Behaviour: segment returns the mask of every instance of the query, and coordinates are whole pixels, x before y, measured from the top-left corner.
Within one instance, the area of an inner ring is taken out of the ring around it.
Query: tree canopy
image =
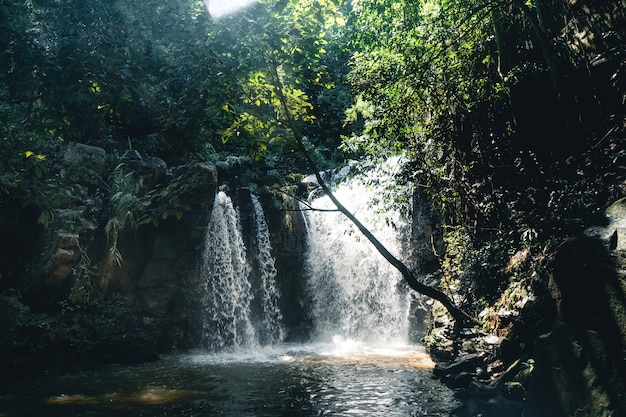
[[[515,230],[517,240],[532,239],[539,230],[560,231],[621,191],[617,182],[598,183],[606,164],[623,168],[624,150],[603,148],[605,138],[623,129],[626,93],[624,28],[626,24],[623,2],[543,0],[524,1],[448,0],[393,1],[265,0],[236,13],[213,20],[200,0],[120,1],[3,0],[0,9],[0,201],[41,208],[45,224],[47,211],[77,197],[54,186],[60,176],[54,166],[67,143],[78,142],[99,147],[120,158],[129,152],[160,157],[171,165],[233,157],[249,160],[250,178],[275,170],[283,182],[312,168],[298,149],[304,147],[315,165],[324,169],[355,159],[375,159],[403,152],[412,162],[401,177],[429,200],[432,212],[447,226],[474,230]],[[112,195],[125,196],[112,173],[108,187]]]

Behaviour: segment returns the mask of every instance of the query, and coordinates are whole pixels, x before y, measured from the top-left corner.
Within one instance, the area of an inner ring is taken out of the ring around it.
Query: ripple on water
[[[155,363],[129,367],[120,366],[62,376],[24,379],[0,390],[0,412],[12,416],[42,415],[51,416],[163,416],[167,415],[188,416],[218,415],[232,417],[250,416],[261,417],[310,417],[323,415],[342,416],[447,416],[455,404],[451,391],[431,378],[432,361],[420,348],[407,346],[397,349],[360,347],[356,349],[337,349],[334,345],[288,345],[251,352],[237,352],[215,355],[200,353],[167,356]]]

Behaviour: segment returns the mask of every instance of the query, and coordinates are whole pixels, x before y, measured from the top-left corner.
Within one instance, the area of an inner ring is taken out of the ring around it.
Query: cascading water
[[[313,211],[303,205],[307,236],[303,282],[307,294],[300,306],[306,310],[313,329],[310,340],[316,343],[334,342],[334,346],[349,347],[352,342],[359,346],[402,345],[409,343],[409,316],[413,294],[406,285],[400,273],[379,254],[374,247],[348,219],[336,209],[327,196],[312,199]],[[203,261],[204,293],[203,333],[205,347],[214,352],[252,350],[260,346],[276,345],[284,340],[283,314],[279,308],[280,293],[276,280],[277,272],[270,242],[270,235],[262,206],[257,196],[250,194],[250,204],[241,205],[235,209],[229,196],[222,190],[216,196],[206,239],[206,250]],[[400,164],[394,160],[367,174],[361,174],[341,182],[334,191],[336,197],[369,228],[385,247],[401,260],[406,249],[399,237],[408,235],[409,224],[396,211],[385,209],[385,192],[392,184],[393,173],[389,172],[391,163]],[[244,218],[249,239],[243,237],[239,208],[251,215]]]
[[[311,201],[314,211],[304,207],[308,231],[308,248],[307,259],[308,287],[313,301],[312,314],[316,330],[316,337],[320,340],[351,340],[373,345],[408,342],[411,295],[404,284],[401,274],[386,261],[352,223],[341,213],[332,210],[336,208],[326,195]],[[385,210],[386,221],[381,218],[380,205],[371,204],[373,200],[381,199],[379,193],[386,186],[369,187],[368,178],[355,179],[344,182],[333,191],[341,203],[366,225],[391,253],[401,259],[402,246],[397,228],[407,227],[406,222],[395,212]],[[369,183],[374,178],[379,182],[386,174],[379,172],[370,172]]]
[[[202,301],[204,311],[203,324],[203,342],[210,351],[219,351],[229,348],[240,348],[251,347],[255,342],[255,333],[250,318],[252,296],[250,283],[248,279],[250,269],[246,259],[246,249],[242,238],[240,220],[229,196],[223,191],[219,191],[216,195],[206,236],[202,267],[204,297]]]
[[[252,209],[252,259],[247,259],[247,252],[243,237],[239,212],[234,208],[231,198],[223,191],[219,191],[216,196],[207,232],[201,272],[203,277],[203,339],[205,346],[211,351],[251,349],[259,345],[274,344],[283,340],[282,315],[278,307],[279,292],[276,283],[276,271],[272,255],[268,229],[261,204],[255,195],[251,195]]]
[[[251,195],[252,207],[252,213],[254,228],[254,245],[256,248],[256,261],[258,266],[259,278],[259,292],[261,316],[258,328],[258,336],[260,344],[274,344],[280,342],[284,339],[284,331],[282,325],[282,314],[278,306],[279,293],[276,281],[277,272],[275,266],[275,260],[271,254],[270,233],[265,218],[262,206],[257,196],[253,194]]]

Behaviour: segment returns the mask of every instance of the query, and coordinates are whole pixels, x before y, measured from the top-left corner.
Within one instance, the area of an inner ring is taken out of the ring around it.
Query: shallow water
[[[167,356],[155,363],[133,366],[114,366],[94,371],[26,379],[10,384],[0,384],[0,416],[230,416],[234,417],[263,416],[307,417],[315,416],[446,416],[456,404],[450,391],[432,377],[432,361],[419,347],[406,346],[378,349],[345,344],[289,345],[255,351],[218,354],[194,353]]]

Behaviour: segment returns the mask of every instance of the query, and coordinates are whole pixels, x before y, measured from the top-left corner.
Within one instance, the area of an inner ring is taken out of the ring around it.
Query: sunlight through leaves
[[[204,4],[205,3],[210,14],[214,18],[219,18],[235,13],[256,3],[257,3],[257,0],[204,0]]]

